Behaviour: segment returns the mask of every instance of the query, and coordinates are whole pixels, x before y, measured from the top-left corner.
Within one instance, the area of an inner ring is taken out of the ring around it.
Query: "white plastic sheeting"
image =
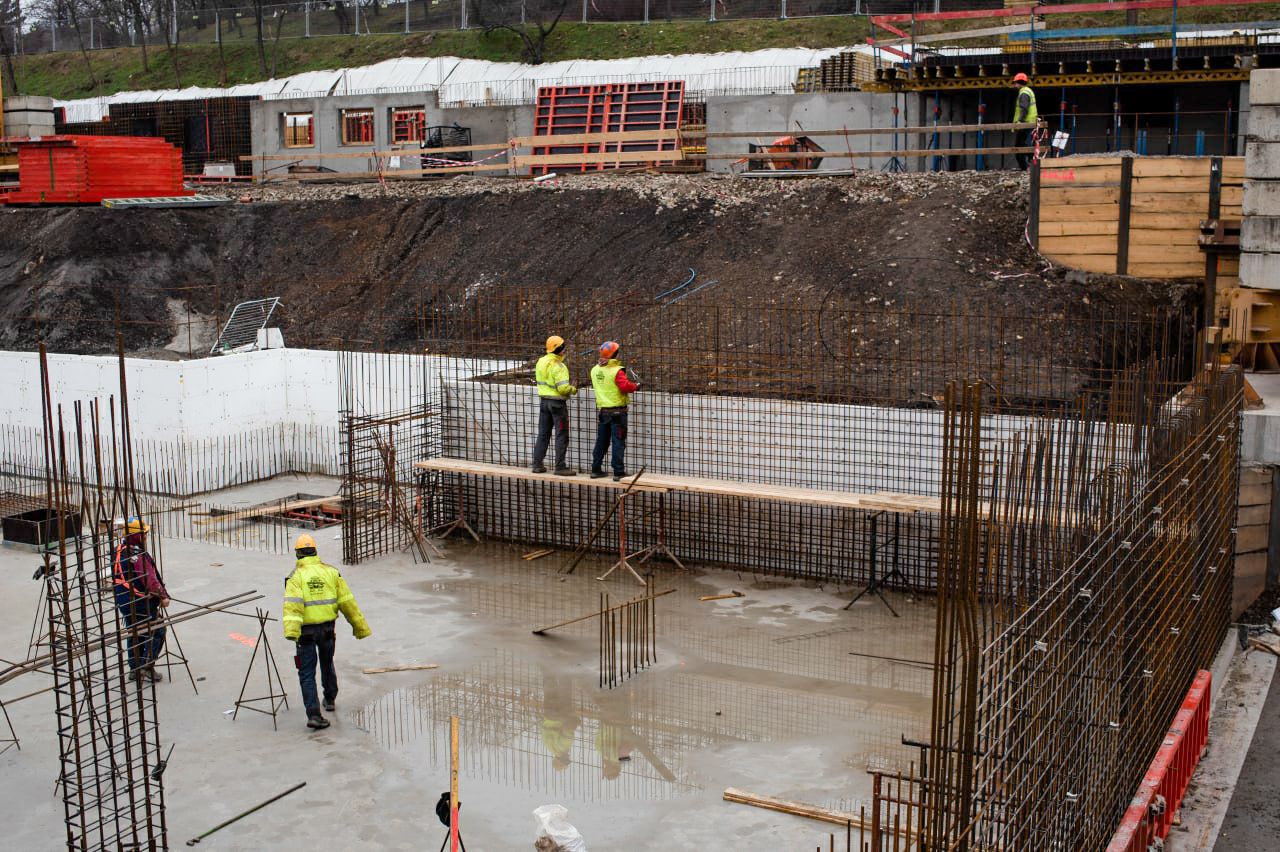
[[[145,102],[239,96],[272,98],[344,94],[439,90],[441,103],[485,102],[531,102],[539,86],[675,80],[684,80],[687,92],[704,94],[788,91],[799,68],[812,67],[841,50],[870,50],[865,45],[854,48],[783,48],[744,52],[651,56],[609,60],[572,60],[534,65],[444,57],[393,59],[360,68],[306,72],[284,78],[224,88],[199,88],[122,92],[103,97],[55,102],[55,106],[66,108],[66,121],[96,121],[108,115],[111,103]]]

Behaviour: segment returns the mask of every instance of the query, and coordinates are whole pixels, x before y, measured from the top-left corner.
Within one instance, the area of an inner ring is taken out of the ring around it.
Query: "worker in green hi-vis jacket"
[[[1018,73],[1013,77],[1012,84],[1017,90],[1016,103],[1012,121],[1019,124],[1026,123],[1035,124],[1038,120],[1035,91],[1030,87],[1028,75],[1024,73]],[[1033,129],[1015,131],[1015,147],[1029,147],[1032,143]],[[1017,153],[1016,158],[1018,166],[1021,170],[1026,170],[1031,158],[1026,153]]]

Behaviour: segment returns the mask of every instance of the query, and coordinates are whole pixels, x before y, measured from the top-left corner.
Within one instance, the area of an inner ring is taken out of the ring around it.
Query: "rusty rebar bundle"
[[[600,594],[599,629],[599,687],[611,689],[657,661],[656,640],[657,627],[656,602],[653,586],[649,583],[643,596],[613,606],[607,593]]]

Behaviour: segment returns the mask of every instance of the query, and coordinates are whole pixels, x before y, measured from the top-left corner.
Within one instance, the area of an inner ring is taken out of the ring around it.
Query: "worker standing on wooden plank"
[[[330,723],[322,714],[317,696],[315,670],[319,661],[324,697],[323,710],[334,712],[338,686],[333,662],[336,643],[336,618],[340,611],[352,627],[356,639],[366,638],[371,632],[346,582],[338,571],[318,558],[315,539],[303,533],[295,542],[296,567],[286,581],[282,618],[285,638],[296,643],[295,661],[309,729],[329,728]]]
[[[611,445],[611,463],[614,482],[626,476],[624,460],[627,426],[627,411],[631,394],[637,391],[639,386],[627,376],[625,368],[617,357],[620,353],[620,345],[613,341],[607,341],[599,348],[599,362],[590,372],[598,414],[597,438],[593,449],[591,478],[599,478],[605,476],[602,466],[605,449]]]
[[[567,399],[577,393],[577,388],[571,382],[568,368],[564,363],[565,340],[553,334],[545,340],[546,353],[537,362],[535,376],[539,398],[539,426],[533,454],[532,472],[543,473],[546,469],[543,463],[549,446],[553,429],[555,433],[555,459],[554,474],[564,476],[572,476],[576,474],[575,470],[567,466],[566,457],[569,441],[569,420]]]
[[[1030,87],[1028,75],[1020,72],[1015,75],[1011,83],[1017,91],[1014,115],[1012,121],[1016,123],[1026,123],[1035,124],[1038,120],[1038,112],[1034,90]],[[1015,147],[1028,147],[1032,145],[1033,129],[1015,131]],[[1031,158],[1027,154],[1019,153],[1015,157],[1020,170],[1027,170]]]
[[[150,527],[137,517],[127,519],[122,538],[115,551],[113,562],[113,589],[114,601],[128,630],[127,653],[131,675],[139,684],[144,678],[153,682],[161,680],[161,676],[155,669],[155,663],[164,647],[166,632],[160,610],[169,607],[169,595],[160,577],[156,563],[146,549],[145,536]]]

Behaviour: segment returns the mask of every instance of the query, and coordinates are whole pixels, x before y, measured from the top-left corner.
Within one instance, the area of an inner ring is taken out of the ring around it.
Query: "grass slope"
[[[163,46],[148,48],[149,69],[144,71],[141,50],[134,48],[89,51],[88,56],[71,52],[15,57],[16,91],[22,94],[43,95],[66,99],[103,95],[120,91],[195,86],[213,86],[259,81],[272,75],[260,72],[254,41],[225,41],[221,59],[216,43],[183,44],[169,52]],[[829,17],[787,20],[745,20],[718,22],[657,22],[650,24],[561,24],[551,36],[546,54],[547,60],[620,58],[646,55],[749,50],[776,47],[825,47],[849,45],[862,41],[868,33],[865,18]],[[510,33],[487,34],[471,30],[396,35],[330,36],[307,39],[281,38],[275,58],[275,77],[313,70],[359,66],[397,57],[455,56],[498,61],[521,61],[520,42]],[[270,70],[275,47],[266,44],[267,63]]]

